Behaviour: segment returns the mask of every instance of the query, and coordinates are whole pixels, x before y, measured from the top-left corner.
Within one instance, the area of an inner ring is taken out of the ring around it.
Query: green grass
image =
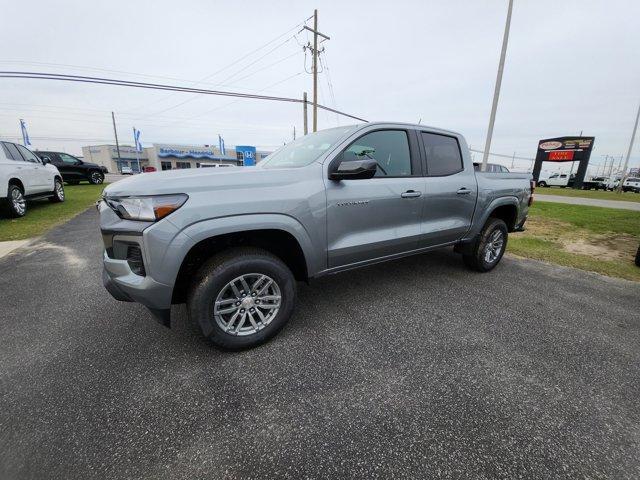
[[[640,236],[640,212],[637,211],[556,203],[548,202],[538,202],[533,205],[530,210],[530,216],[535,217],[542,217],[569,223],[577,227],[585,229],[595,233],[624,233],[632,235]]]
[[[640,281],[640,269],[634,263],[635,250],[640,242],[640,212],[605,208],[540,202],[531,206],[527,231],[521,234],[515,234],[509,237],[508,251],[516,255],[541,260],[630,280]],[[587,245],[583,254],[567,250],[567,245]],[[605,253],[614,253],[613,258],[606,258]]]
[[[537,188],[535,192],[538,195],[554,195],[570,197],[576,197],[607,200],[622,201],[640,202],[640,194],[632,192],[625,192],[620,194],[616,192],[599,190],[576,190],[569,188],[553,188]]]
[[[65,185],[65,201],[61,203],[52,203],[45,199],[28,202],[26,216],[16,219],[7,218],[5,213],[0,214],[0,241],[25,239],[41,235],[53,227],[65,222],[95,204],[105,186],[105,185]]]

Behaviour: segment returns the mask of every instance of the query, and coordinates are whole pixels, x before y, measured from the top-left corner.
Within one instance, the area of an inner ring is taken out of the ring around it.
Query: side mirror
[[[47,157],[42,157],[41,160],[42,164],[45,165],[51,163],[50,159]]]
[[[340,162],[337,167],[329,173],[329,179],[333,180],[362,179],[369,179],[375,176],[377,169],[377,162],[371,158],[360,159],[352,152],[347,151],[342,154],[340,158]]]

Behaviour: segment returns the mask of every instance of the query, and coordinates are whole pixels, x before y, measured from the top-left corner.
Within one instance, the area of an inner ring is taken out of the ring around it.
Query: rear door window
[[[463,166],[462,159],[457,139],[449,136],[425,132],[421,132],[424,145],[427,163],[427,172],[428,176],[445,176],[454,174],[463,171]]]
[[[6,150],[9,154],[9,158],[10,158],[17,161],[24,161],[24,159],[20,154],[15,144],[7,142],[4,142],[3,144]]]

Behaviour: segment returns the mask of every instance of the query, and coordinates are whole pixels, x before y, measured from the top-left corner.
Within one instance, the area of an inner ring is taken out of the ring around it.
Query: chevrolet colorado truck
[[[476,172],[463,135],[420,125],[392,123],[369,123],[323,130],[287,144],[254,167],[170,171],[144,174],[106,186],[98,207],[105,250],[103,280],[106,289],[118,300],[138,302],[146,306],[163,325],[170,326],[170,305],[186,302],[190,319],[214,345],[227,349],[241,349],[261,344],[275,335],[291,317],[296,295],[296,282],[449,246],[461,254],[465,264],[476,271],[488,272],[498,264],[506,248],[508,232],[522,231],[535,188],[530,174]]]

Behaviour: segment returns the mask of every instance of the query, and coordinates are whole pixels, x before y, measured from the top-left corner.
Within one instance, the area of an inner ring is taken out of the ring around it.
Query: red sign
[[[550,161],[572,161],[574,157],[574,151],[564,151],[560,150],[558,151],[553,151],[549,152],[548,159]]]

